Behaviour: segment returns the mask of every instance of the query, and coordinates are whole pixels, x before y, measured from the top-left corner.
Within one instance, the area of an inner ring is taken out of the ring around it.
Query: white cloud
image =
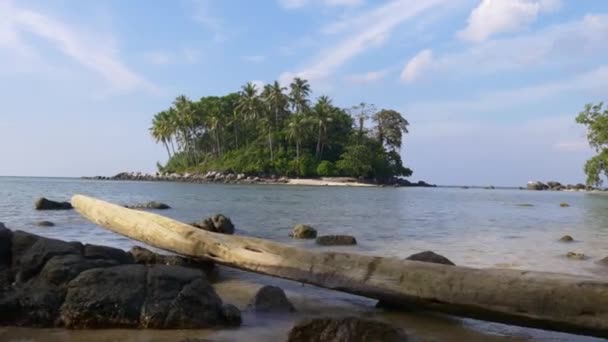
[[[318,58],[312,63],[298,72],[289,72],[283,73],[282,78],[287,78],[294,75],[310,80],[321,80],[332,74],[335,70],[355,57],[374,47],[378,47],[387,41],[389,35],[401,24],[445,2],[445,0],[414,1],[408,0],[394,0],[358,16],[344,19],[332,26],[341,31],[349,31],[345,38],[324,50]]]
[[[421,74],[423,72],[431,66],[433,62],[433,55],[431,50],[427,49],[421,51],[415,56],[408,61],[401,74],[401,80],[405,82],[411,82],[417,79]]]
[[[265,56],[261,55],[250,55],[246,56],[243,56],[242,59],[248,62],[257,64],[259,63],[263,63],[265,60]]]
[[[383,79],[388,74],[388,70],[379,70],[377,71],[370,71],[365,73],[348,75],[344,78],[347,82],[357,84],[363,84],[374,83],[379,81]]]
[[[317,5],[329,7],[336,7],[341,6],[352,7],[361,5],[365,0],[278,0],[280,6],[286,9],[297,9],[305,7],[311,5]]]
[[[101,38],[83,34],[83,29],[70,26],[52,17],[29,9],[17,7],[10,1],[6,1],[1,4],[2,19],[6,19],[0,27],[0,48],[5,47],[11,48],[15,47],[22,51],[42,57],[40,53],[25,41],[23,33],[29,33],[45,40],[68,57],[80,65],[94,72],[102,77],[116,90],[129,90],[141,88],[153,91],[157,91],[156,87],[132,70],[120,60],[119,53],[114,46],[107,46],[100,44]]]
[[[608,14],[591,14],[574,21],[558,23],[535,32],[510,38],[490,40],[467,48],[465,50],[449,53],[442,56],[435,56],[431,65],[426,68],[426,74],[433,72],[440,73],[443,79],[447,74],[452,77],[459,78],[510,70],[522,70],[528,68],[534,68],[537,72],[540,68],[553,66],[561,68],[566,64],[583,63],[592,59],[608,55],[608,46],[604,43],[608,38]],[[419,71],[418,78],[425,76]]]
[[[482,0],[480,4],[472,11],[468,19],[467,27],[457,34],[462,39],[474,42],[480,42],[500,33],[516,32],[528,26],[536,20],[539,15],[544,12],[554,11],[559,8],[561,4],[561,0]]]
[[[266,83],[264,81],[258,80],[252,80],[254,81],[249,81],[253,84],[254,84],[259,95],[262,92]]]

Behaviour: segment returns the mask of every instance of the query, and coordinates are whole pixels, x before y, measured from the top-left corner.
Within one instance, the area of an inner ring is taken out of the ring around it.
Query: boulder
[[[52,227],[56,225],[53,222],[49,221],[38,221],[36,224],[37,226],[42,227]]]
[[[545,190],[549,188],[548,185],[545,184],[541,182],[535,181],[529,181],[527,184],[527,189],[530,190]]]
[[[316,243],[320,245],[326,246],[347,245],[356,245],[357,243],[356,239],[352,236],[348,235],[327,235],[323,236],[316,237]]]
[[[584,260],[588,259],[588,255],[587,257],[584,253],[572,252],[568,252],[566,255],[567,258],[575,260]]]
[[[105,246],[86,244],[83,250],[83,256],[88,259],[100,259],[113,260],[120,264],[131,264],[135,262],[133,255],[121,249]]]
[[[558,240],[561,242],[574,242],[574,240],[572,236],[568,235],[565,235]]]
[[[171,207],[165,203],[153,201],[150,201],[150,202],[131,205],[125,205],[126,208],[133,209],[148,209],[163,210],[170,209]]]
[[[290,236],[297,239],[313,239],[317,237],[317,230],[312,227],[308,225],[302,224],[298,224],[293,227],[292,232],[288,235]]]
[[[560,207],[569,207],[571,206],[567,203],[564,202],[560,203]]]
[[[608,257],[606,257],[598,261],[597,262],[599,265],[608,266]]]
[[[234,234],[235,228],[231,220],[227,217],[221,214],[218,214],[205,219],[198,222],[191,223],[191,225],[204,230],[217,233],[226,234]]]
[[[446,265],[450,265],[454,266],[455,264],[444,256],[437,254],[431,251],[426,251],[414,254],[406,258],[406,260],[435,263]]]
[[[240,326],[242,322],[241,311],[235,306],[231,304],[225,304],[222,308],[222,313],[226,320],[226,324],[230,326]]]
[[[564,187],[563,186],[560,182],[554,181],[550,181],[548,182],[547,183],[547,187],[552,190],[560,190]]]
[[[35,203],[35,209],[38,210],[66,210],[73,209],[72,205],[68,202],[60,202],[49,200],[43,197],[44,198],[39,198]]]
[[[287,313],[296,311],[293,304],[289,301],[284,292],[281,288],[273,286],[264,286],[259,290],[249,303],[248,308],[254,312],[265,313]]]
[[[199,269],[209,276],[212,275],[215,269],[215,265],[212,261],[187,258],[175,255],[164,255],[155,253],[145,248],[137,246],[133,246],[129,253],[132,257],[134,262],[138,264],[151,265],[155,264],[185,267]]]
[[[291,330],[288,337],[288,342],[307,342],[311,341],[320,342],[373,342],[377,341],[390,342],[402,342],[408,340],[407,336],[404,331],[387,323],[369,319],[365,319],[354,317],[332,318],[317,318],[304,320],[297,323]]]

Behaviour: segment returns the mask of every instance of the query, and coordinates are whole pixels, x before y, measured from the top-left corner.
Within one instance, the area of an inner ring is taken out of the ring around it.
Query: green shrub
[[[331,161],[323,160],[317,167],[316,171],[319,176],[325,177],[329,177],[336,176],[337,174],[337,169],[335,165]]]

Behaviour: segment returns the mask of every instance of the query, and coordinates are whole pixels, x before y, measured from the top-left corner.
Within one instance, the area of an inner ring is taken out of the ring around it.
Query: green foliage
[[[587,104],[582,112],[579,113],[576,119],[577,123],[587,126],[587,138],[590,146],[595,149],[597,155],[588,160],[585,165],[584,169],[587,176],[587,185],[596,186],[602,185],[603,181],[600,176],[603,175],[608,178],[608,108],[604,109],[603,101],[596,105]]]
[[[316,171],[319,176],[326,177],[332,177],[337,175],[337,169],[335,165],[335,164],[330,161],[326,160],[322,160],[317,167]]]
[[[346,110],[336,107],[328,96],[321,96],[315,101],[310,100],[311,88],[306,80],[296,78],[289,87],[283,87],[276,81],[259,89],[252,83],[245,84],[238,93],[232,93],[225,96],[209,96],[193,101],[182,95],[177,97],[171,107],[155,115],[149,132],[156,142],[164,146],[169,157],[167,164],[158,166],[161,172],[222,171],[258,175],[297,176],[301,177],[330,176],[340,175],[362,177],[384,181],[397,176],[410,176],[412,171],[403,166],[398,152],[401,146],[402,134],[407,133],[407,122],[398,112],[391,110],[382,110],[376,113],[372,105],[360,104],[353,113],[357,118],[356,128],[353,118]],[[376,125],[367,129],[363,126],[368,118],[372,118]]]

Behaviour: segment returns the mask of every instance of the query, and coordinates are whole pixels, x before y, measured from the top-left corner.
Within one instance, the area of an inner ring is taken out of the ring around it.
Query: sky
[[[310,80],[315,96],[330,95],[337,105],[347,108],[362,102],[397,110],[410,122],[410,133],[405,138],[401,156],[414,171],[413,178],[439,184],[496,185],[521,186],[530,180],[584,182],[583,164],[594,152],[587,146],[585,129],[573,121],[586,103],[608,100],[608,1],[524,0],[271,0],[80,1],[70,0],[0,0],[0,175],[33,176],[75,176],[112,175],[122,171],[155,172],[157,162],[166,162],[166,152],[150,138],[148,129],[154,114],[167,108],[177,95],[183,94],[193,99],[236,91],[246,82],[267,83],[277,80],[286,83],[296,76]]]

